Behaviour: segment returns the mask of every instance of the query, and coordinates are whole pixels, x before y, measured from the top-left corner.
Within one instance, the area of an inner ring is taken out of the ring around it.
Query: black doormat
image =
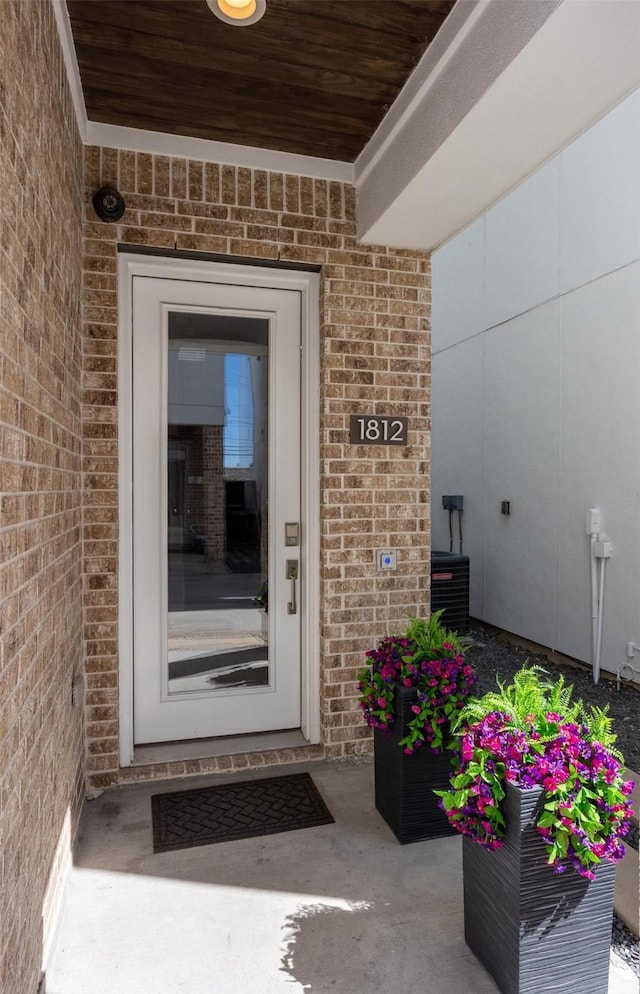
[[[302,773],[155,795],[151,796],[154,853],[162,852],[289,831],[333,823],[332,817],[309,774]]]

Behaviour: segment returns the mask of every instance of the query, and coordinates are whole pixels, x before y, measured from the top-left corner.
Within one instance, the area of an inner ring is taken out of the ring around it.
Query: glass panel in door
[[[168,576],[167,673],[169,694],[197,693],[262,686],[270,684],[267,605],[268,575],[268,321],[171,312],[168,319],[167,530],[167,572]]]

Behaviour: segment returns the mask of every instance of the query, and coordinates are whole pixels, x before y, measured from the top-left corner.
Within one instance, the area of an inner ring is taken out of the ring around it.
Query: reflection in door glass
[[[268,353],[268,321],[225,314],[171,313],[169,317],[167,466],[168,480],[167,528],[168,548],[168,688],[170,694],[235,690],[269,684],[267,589],[268,565]]]

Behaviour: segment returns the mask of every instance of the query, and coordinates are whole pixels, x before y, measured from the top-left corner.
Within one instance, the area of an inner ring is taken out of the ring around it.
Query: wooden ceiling
[[[454,4],[454,0],[267,0],[266,13],[258,23],[244,27],[228,26],[213,15],[203,0],[67,0],[88,116],[92,121],[353,162],[370,138]]]

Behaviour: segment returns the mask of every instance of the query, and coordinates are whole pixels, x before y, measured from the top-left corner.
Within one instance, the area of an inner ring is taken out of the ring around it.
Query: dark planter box
[[[464,924],[466,942],[504,994],[607,994],[614,890],[615,865],[606,861],[597,865],[595,881],[589,881],[570,868],[558,875],[546,862],[546,849],[534,826],[544,799],[541,787],[526,792],[507,784],[505,801],[506,835],[504,847],[491,852],[467,839],[463,839]]]
[[[406,734],[406,723],[414,716],[410,708],[417,700],[416,688],[397,687],[395,698],[395,719],[392,732],[388,733],[378,729],[374,731],[375,805],[400,842],[404,844],[456,833],[438,804],[439,798],[433,794],[433,789],[447,789],[452,770],[450,754],[433,754],[425,745],[408,756],[398,744]]]

